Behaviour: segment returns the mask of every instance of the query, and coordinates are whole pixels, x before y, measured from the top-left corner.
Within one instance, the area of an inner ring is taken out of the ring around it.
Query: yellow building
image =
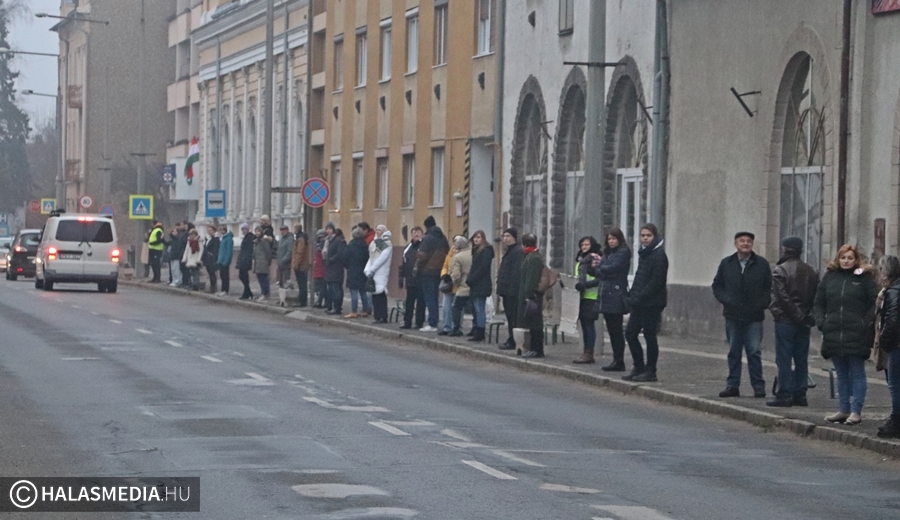
[[[364,220],[373,225],[386,224],[398,238],[403,230],[419,225],[431,214],[448,235],[485,230],[489,237],[494,234],[494,118],[496,71],[496,0],[330,0],[313,0],[313,75],[311,99],[310,172],[329,181],[333,194],[322,218],[348,230],[355,223]]]

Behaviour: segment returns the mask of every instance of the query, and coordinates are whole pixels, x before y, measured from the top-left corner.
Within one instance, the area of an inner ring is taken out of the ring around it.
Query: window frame
[[[574,8],[575,0],[559,0],[559,6],[558,35],[563,36],[572,34],[574,31]]]
[[[415,74],[418,70],[418,60],[419,30],[420,28],[418,10],[415,10],[411,15],[408,11],[406,18],[406,55],[407,67],[406,65],[407,74]]]
[[[333,65],[334,69],[334,91],[337,92],[342,91],[344,87],[344,71],[343,48],[344,44],[343,35],[342,35],[334,40],[334,61]]]
[[[433,40],[434,49],[434,67],[447,65],[448,43],[448,19],[449,15],[448,4],[435,6],[434,41]]]
[[[443,207],[445,194],[444,192],[445,178],[445,160],[446,156],[445,147],[441,146],[432,148],[432,163],[431,194],[432,198],[431,203],[431,207]]]
[[[388,186],[389,174],[389,161],[388,157],[381,157],[376,160],[376,209],[385,210],[388,206],[389,184]]]
[[[402,190],[403,195],[402,208],[407,209],[414,207],[415,197],[416,157],[414,153],[403,155]]]
[[[382,22],[380,30],[380,81],[386,81],[391,79],[392,49],[392,26],[389,19],[386,23]]]
[[[341,164],[341,160],[332,160],[331,177],[331,201],[335,211],[340,211],[341,207]]]
[[[362,87],[366,86],[367,66],[367,33],[365,29],[356,33],[356,87]]]
[[[494,30],[493,26],[494,18],[494,0],[477,0],[476,13],[476,57],[488,55],[494,53]],[[487,19],[482,18],[482,14],[487,12]]]

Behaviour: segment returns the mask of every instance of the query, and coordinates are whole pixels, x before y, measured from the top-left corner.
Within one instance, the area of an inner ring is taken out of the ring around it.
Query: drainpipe
[[[840,92],[839,139],[838,174],[837,213],[836,237],[838,247],[846,242],[846,192],[849,136],[849,104],[850,82],[850,56],[851,34],[852,0],[844,0],[843,13],[841,69]]]
[[[606,1],[590,1],[589,14],[589,26],[586,115],[585,145],[584,212],[578,232],[579,236],[602,233],[602,207],[601,203],[604,139],[600,125],[605,121],[605,68],[602,64],[606,61]]]
[[[220,135],[222,130],[221,125],[223,120],[222,113],[222,93],[223,83],[221,69],[221,46],[220,37],[217,35],[216,76],[216,96],[215,141],[214,145],[216,158],[215,163],[215,172],[208,181],[208,185],[207,189],[214,189],[219,188],[221,167],[222,166],[221,141]]]
[[[502,199],[501,190],[502,185],[503,131],[503,115],[505,60],[505,30],[506,0],[499,0],[498,4],[496,69],[495,96],[494,145],[494,160],[492,189],[494,189],[494,203],[492,207],[492,221],[495,227],[495,237],[501,235],[503,225],[500,219]]]
[[[284,24],[283,51],[284,66],[283,67],[283,80],[281,122],[281,163],[280,182],[281,186],[285,187],[290,185],[288,178],[288,116],[289,112],[288,107],[289,65],[289,16],[288,1],[284,2],[284,14],[285,20]],[[282,193],[279,197],[279,203],[282,214],[286,214],[286,203],[290,203],[289,195]]]
[[[262,213],[271,217],[272,213],[272,177],[273,155],[273,137],[274,133],[273,122],[274,82],[274,59],[273,54],[274,32],[274,0],[268,0],[266,20],[266,44],[264,74],[265,79],[263,84],[265,88],[264,95],[264,156],[262,194]]]
[[[301,176],[301,185],[309,179],[311,174],[311,153],[310,139],[311,135],[310,102],[312,95],[313,65],[313,43],[314,37],[313,32],[314,26],[313,22],[317,0],[310,0],[307,4],[307,17],[305,50],[306,54],[306,86],[305,99],[302,106],[304,119],[301,123],[305,125],[303,148],[305,162],[303,166],[305,171]],[[318,228],[318,222],[321,218],[316,219],[316,211],[302,202],[303,216],[303,228],[310,236],[314,236],[314,230]]]
[[[669,113],[669,68],[667,6],[666,0],[657,0],[656,27],[655,37],[653,111],[654,123],[652,131],[652,141],[653,151],[651,159],[650,184],[650,209],[649,220],[657,225],[661,233],[665,234],[665,192],[666,186],[665,179],[667,168]]]

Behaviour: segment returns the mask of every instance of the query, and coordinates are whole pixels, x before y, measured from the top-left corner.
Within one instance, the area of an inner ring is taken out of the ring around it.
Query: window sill
[[[432,66],[432,70],[434,70],[440,68],[447,67],[447,63],[445,62],[446,63],[439,64]]]
[[[354,90],[357,91],[365,88],[366,86],[366,84],[362,84],[354,87]]]
[[[430,205],[426,208],[431,209],[442,209],[444,208],[444,204],[439,204],[441,205]]]
[[[485,58],[491,56],[492,56],[496,53],[493,51],[489,51],[489,52],[478,54],[473,57],[473,59]]]
[[[386,84],[390,82],[391,78],[389,77],[385,78],[383,78],[379,81],[379,85]]]
[[[339,209],[334,209],[328,210],[328,213],[335,214],[340,213],[340,209],[338,208]]]
[[[363,208],[359,207],[358,208],[354,208],[349,211],[352,213],[361,213],[363,210]]]
[[[343,92],[343,88],[342,88],[335,90],[331,93],[333,93],[333,95],[342,94]]]
[[[374,211],[377,212],[386,212],[389,210],[386,208],[375,208]]]
[[[409,71],[405,73],[404,77],[409,77],[413,76],[417,74],[417,70],[415,71]]]
[[[413,210],[415,209],[414,206],[404,206],[399,209],[403,210]]]
[[[558,35],[560,37],[569,36],[573,34],[574,32],[574,28],[566,28],[568,29],[563,29],[559,30]]]

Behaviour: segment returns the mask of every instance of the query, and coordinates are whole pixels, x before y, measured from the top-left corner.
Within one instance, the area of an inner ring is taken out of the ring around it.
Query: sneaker
[[[446,329],[442,329],[438,331],[437,335],[442,336],[446,336],[450,333]]]
[[[401,325],[399,328],[403,330],[409,330],[413,328],[411,327],[413,326],[404,324],[405,325]]]
[[[256,301],[263,302],[267,300],[268,298],[268,297],[264,295],[260,295],[256,300]]]
[[[429,325],[427,325],[419,329],[420,332],[436,332],[438,328],[432,327]]]
[[[594,364],[595,360],[592,354],[588,354],[584,353],[578,358],[573,361],[574,364]]]
[[[830,423],[842,424],[850,417],[851,413],[841,412],[837,412],[827,416],[823,419]]]
[[[739,397],[740,393],[739,388],[735,387],[727,387],[726,389],[719,393],[719,398]]]
[[[644,372],[644,368],[638,369],[639,368],[634,368],[631,373],[622,377],[623,380],[628,381],[632,381],[636,377]]]
[[[498,346],[499,351],[500,350],[516,350],[516,346],[515,343],[508,342]]]
[[[766,396],[766,390],[763,388],[756,388],[758,389],[754,389],[754,398],[765,398]]]

